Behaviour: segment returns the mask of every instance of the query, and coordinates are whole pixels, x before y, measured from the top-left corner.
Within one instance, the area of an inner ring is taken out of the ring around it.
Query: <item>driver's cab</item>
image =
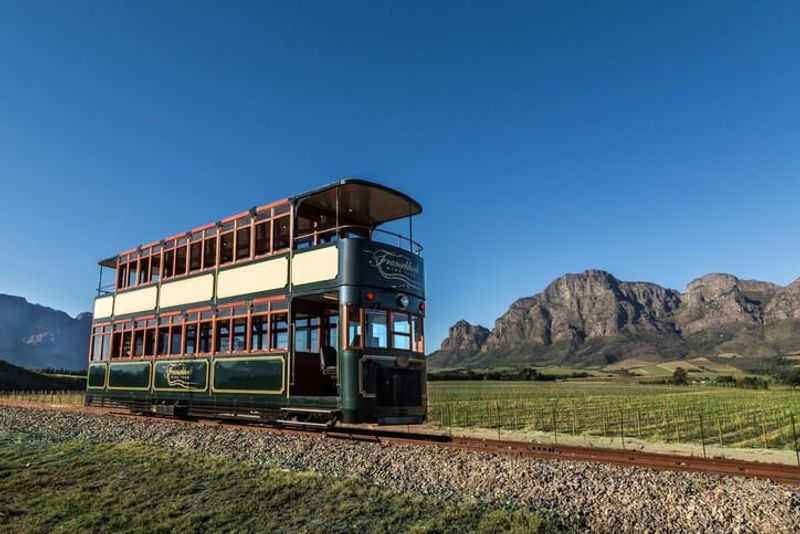
[[[289,396],[324,397],[340,395],[344,404],[355,396],[375,398],[373,363],[389,361],[396,357],[423,358],[422,319],[424,312],[424,287],[420,246],[413,239],[412,217],[421,212],[421,206],[408,196],[377,184],[355,179],[348,179],[293,198],[293,257],[315,258],[309,264],[314,268],[330,270],[330,278],[302,284],[292,283],[290,302],[290,323],[292,359]],[[325,267],[324,262],[336,262]]]

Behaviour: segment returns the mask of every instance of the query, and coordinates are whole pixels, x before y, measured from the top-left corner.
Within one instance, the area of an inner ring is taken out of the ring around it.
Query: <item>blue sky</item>
[[[696,276],[719,271],[786,284],[800,275],[800,107],[800,9],[792,2],[243,2],[25,2],[0,3],[0,290],[73,313],[90,309],[99,258],[345,176],[363,176],[406,191],[426,206],[414,232],[426,247],[430,348],[437,346],[450,324],[461,318],[489,325],[515,298],[541,291],[556,275],[601,267],[624,279],[648,280],[679,289]]]

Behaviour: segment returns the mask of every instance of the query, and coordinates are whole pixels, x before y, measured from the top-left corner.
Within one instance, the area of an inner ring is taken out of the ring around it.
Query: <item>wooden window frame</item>
[[[132,359],[133,349],[133,332],[135,331],[136,321],[132,319],[127,319],[114,322],[112,334],[116,333],[120,333],[119,343],[119,347],[114,347],[112,339],[112,349],[117,349],[110,354],[110,359]],[[127,335],[130,340],[128,352],[127,354],[123,353],[124,342]],[[118,353],[115,356],[114,352]]]
[[[233,265],[235,261],[235,225],[232,221],[231,223],[222,223],[218,231],[218,239],[217,246],[218,248],[217,263],[220,268],[224,266]],[[223,256],[222,258],[223,249],[222,245],[225,238],[231,235],[231,243],[230,260],[223,262]]]
[[[195,274],[201,272],[203,269],[203,254],[204,250],[203,243],[204,239],[203,232],[193,232],[188,239],[188,269],[187,274]],[[192,269],[192,250],[196,245],[199,249],[198,265],[197,268]]]
[[[287,252],[293,248],[294,209],[288,198],[281,200],[230,216],[217,223],[210,223],[170,237],[122,252],[117,258],[115,286],[116,291],[155,284],[196,274],[230,265],[244,264],[251,261]],[[256,226],[263,223],[269,224],[268,240],[268,251],[256,255]],[[281,230],[278,222],[284,218],[288,219],[288,242],[287,247],[276,250],[276,234]],[[232,258],[230,262],[221,263],[222,237],[232,232]],[[249,232],[249,251],[247,256],[238,257],[239,231],[244,229]],[[191,270],[191,245],[197,241],[201,242],[201,265],[199,269]],[[182,273],[177,274],[178,260],[178,251],[185,248],[185,264]],[[214,247],[214,262],[206,261],[208,247]],[[131,269],[135,269],[135,280],[130,284]],[[158,267],[153,269],[153,260],[158,257]],[[171,254],[171,262],[166,260]],[[199,233],[202,237],[196,238]],[[228,229],[222,230],[229,225]]]
[[[110,322],[105,322],[103,323],[97,323],[92,325],[92,329],[89,350],[88,358],[90,362],[98,362],[105,361],[103,357],[103,352],[106,345],[105,336],[112,332],[108,331],[111,324]],[[109,351],[109,359],[111,354],[110,347],[112,338],[110,335],[108,339]],[[95,347],[99,347],[98,352],[100,358],[95,358]]]
[[[412,314],[407,311],[389,311],[389,322],[388,329],[390,337],[389,347],[396,350],[404,350],[413,351],[413,338]],[[395,327],[395,315],[406,315],[406,322],[408,326],[408,332],[395,332],[394,325]],[[407,349],[395,347],[395,335],[398,335],[407,338],[408,342],[408,347]]]
[[[151,251],[149,247],[145,247],[140,250],[138,254],[137,280],[136,287],[144,286],[149,283],[151,262]]]
[[[171,280],[176,278],[175,271],[175,255],[177,242],[177,238],[174,236],[164,240],[161,265],[162,275],[161,280]],[[172,257],[171,260],[167,263],[167,257],[170,253]],[[166,274],[168,270],[167,267],[169,267],[169,275]]]
[[[128,288],[128,268],[130,257],[129,253],[123,253],[118,256],[116,275],[117,277],[116,284],[117,291]]]
[[[203,236],[202,243],[202,264],[200,272],[202,272],[213,269],[216,269],[218,265],[218,246],[219,240],[218,235],[219,233],[216,225],[212,224],[202,229]],[[207,257],[206,251],[211,249],[212,247],[214,251],[214,261],[207,265],[206,257]],[[214,240],[213,244],[209,244],[211,240]]]
[[[234,226],[233,259],[233,263],[236,264],[247,262],[253,259],[253,246],[254,242],[253,237],[253,218],[248,211],[246,216],[239,217],[234,222]],[[239,258],[239,234],[243,231],[247,231],[249,236],[248,252],[246,256]]]

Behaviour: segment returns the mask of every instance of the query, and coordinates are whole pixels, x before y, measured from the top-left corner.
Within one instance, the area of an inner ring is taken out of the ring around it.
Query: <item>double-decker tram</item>
[[[426,417],[426,384],[423,319],[426,312],[421,248],[412,238],[412,219],[422,211],[420,204],[401,192],[364,180],[346,179],[300,195],[261,206],[162,240],[145,244],[100,262],[100,276],[90,344],[86,404],[100,406],[121,406],[139,412],[181,416],[230,417],[285,424],[330,425],[336,422],[419,423]],[[385,224],[403,225],[408,219],[408,232],[388,232]],[[112,270],[115,283],[103,285]]]

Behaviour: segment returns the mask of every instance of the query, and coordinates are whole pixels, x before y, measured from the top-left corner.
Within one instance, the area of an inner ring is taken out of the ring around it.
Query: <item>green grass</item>
[[[76,390],[85,389],[85,377],[79,376],[49,375],[25,369],[0,360],[0,391],[11,391],[44,390],[52,391],[59,390]]]
[[[138,443],[101,444],[33,442],[25,438],[0,433],[0,522],[7,533],[114,531],[160,532],[231,531],[258,532],[541,532],[553,531],[536,513],[522,508],[512,509],[474,501],[446,502],[423,496],[381,490],[354,480],[337,480],[310,473],[287,472],[190,452],[166,450]]]
[[[85,398],[85,391],[66,391],[0,391],[0,405],[7,401],[9,402],[20,401],[50,404],[73,405],[83,405]]]
[[[793,449],[795,442],[790,417],[794,416],[800,433],[800,392],[787,389],[749,390],[716,387],[645,385],[631,383],[570,381],[550,383],[536,382],[479,382],[429,382],[428,387],[429,421],[444,426],[542,432],[590,436],[619,437],[623,434],[644,440],[663,442],[698,443],[702,441],[723,447]]]
[[[668,377],[672,376],[672,372],[657,365],[652,365],[636,369],[642,371],[643,371],[645,375],[650,376]]]

